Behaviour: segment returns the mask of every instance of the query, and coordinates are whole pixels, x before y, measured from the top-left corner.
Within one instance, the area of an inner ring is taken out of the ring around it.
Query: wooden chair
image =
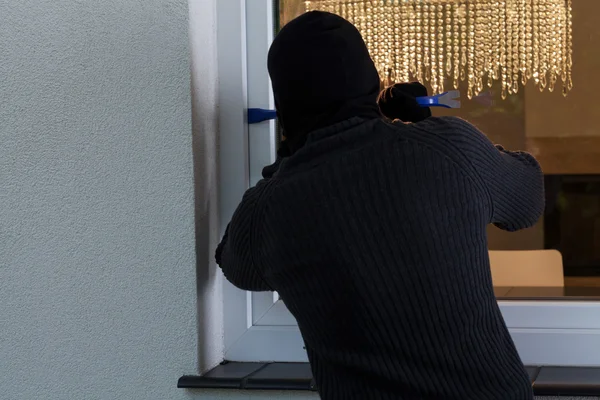
[[[556,250],[536,250],[532,251],[489,251],[492,276],[494,286],[501,287],[564,287],[564,281],[563,262],[561,253]]]

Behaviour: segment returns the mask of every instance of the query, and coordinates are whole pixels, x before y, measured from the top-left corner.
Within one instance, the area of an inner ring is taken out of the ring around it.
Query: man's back
[[[487,252],[486,227],[491,221],[511,231],[533,225],[543,207],[540,166],[525,155],[498,150],[471,125],[456,119],[431,119],[416,125],[389,124],[381,120],[363,121],[357,118],[310,134],[306,145],[292,157],[284,161],[274,177],[260,183],[244,202],[253,212],[244,224],[248,233],[234,233],[236,243],[243,239],[250,248],[231,252],[221,265],[236,266],[231,253],[246,253],[253,261],[244,273],[223,271],[236,285],[256,290],[276,289],[299,323],[322,399],[532,399],[531,386],[494,298]],[[510,193],[521,185],[504,185],[503,179],[528,180],[520,193]],[[525,203],[511,205],[506,202],[515,195]],[[498,182],[490,182],[487,174],[497,174]],[[524,170],[515,172],[513,160]]]

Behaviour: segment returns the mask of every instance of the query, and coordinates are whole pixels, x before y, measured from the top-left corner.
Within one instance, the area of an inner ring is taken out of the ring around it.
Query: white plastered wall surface
[[[0,0],[0,398],[4,400],[121,399],[170,399],[190,397],[176,387],[177,378],[198,368],[194,230],[194,216],[188,27],[188,5],[186,0],[100,0]]]

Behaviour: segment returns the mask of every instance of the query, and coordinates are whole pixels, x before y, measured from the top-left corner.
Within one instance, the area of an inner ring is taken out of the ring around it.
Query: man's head
[[[304,14],[287,24],[276,37],[269,52],[268,67],[273,87],[279,118],[292,151],[302,146],[307,136],[311,131],[328,126],[352,117],[376,118],[380,115],[377,102],[380,86],[379,76],[365,44],[358,30],[349,22],[334,14],[314,11]]]

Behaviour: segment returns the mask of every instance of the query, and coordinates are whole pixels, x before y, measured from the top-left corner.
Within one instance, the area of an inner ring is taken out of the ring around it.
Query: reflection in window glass
[[[463,117],[476,125],[494,141],[512,149],[522,149],[530,152],[538,158],[546,174],[547,210],[544,219],[534,228],[516,233],[509,233],[490,227],[489,234],[490,250],[520,250],[557,249],[563,254],[566,285],[591,285],[600,286],[600,126],[596,112],[600,90],[600,80],[596,75],[600,68],[600,27],[596,17],[600,12],[600,1],[574,1],[573,6],[573,70],[574,88],[565,99],[560,90],[542,92],[530,83],[516,95],[510,95],[505,101],[500,98],[500,88],[498,84],[494,87],[494,106],[486,106],[480,102],[463,100],[463,109],[446,111],[433,110],[438,115],[455,115]],[[280,27],[305,11],[304,0],[278,0],[278,9]],[[462,86],[460,91],[466,94],[466,87]]]

